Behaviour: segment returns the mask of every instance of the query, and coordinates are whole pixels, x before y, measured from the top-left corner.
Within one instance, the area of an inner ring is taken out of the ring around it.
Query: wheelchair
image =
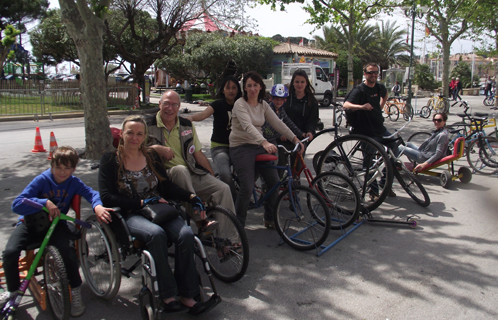
[[[66,269],[61,255],[56,247],[49,244],[46,248],[34,274],[29,283],[29,288],[33,296],[38,302],[44,312],[47,308],[47,299],[54,319],[63,320],[69,319],[71,306],[69,281],[66,275]],[[25,255],[19,259],[19,263],[20,281],[26,279],[29,270],[34,260],[36,254],[36,250],[40,247],[41,241],[29,244],[25,251]],[[77,195],[71,199],[71,207],[75,213],[75,217],[79,220],[80,216],[81,196]],[[3,280],[5,276],[2,263],[0,263],[0,286],[7,284]],[[75,230],[75,238],[79,237],[79,231]],[[14,319],[14,315],[9,315],[7,319]],[[36,278],[43,274],[43,279]]]
[[[113,299],[118,293],[122,276],[131,277],[138,266],[142,265],[142,288],[139,294],[139,302],[142,319],[160,319],[162,312],[156,276],[156,267],[153,258],[143,243],[133,239],[119,207],[112,214],[112,222],[100,225],[95,215],[90,216],[86,221],[92,225],[92,229],[83,229],[79,249],[79,256],[83,274],[93,293],[97,296],[107,300]],[[202,264],[205,273],[209,280],[209,284],[202,283],[203,278],[199,276],[201,291],[200,296],[194,299],[204,302],[208,299],[214,299],[217,305],[221,300],[216,290],[212,275],[223,281],[232,282],[239,280],[244,274],[247,268],[249,259],[248,241],[243,228],[234,214],[220,206],[213,206],[206,209],[206,221],[218,221],[217,226],[207,231],[203,228],[199,228],[192,221],[191,226],[195,235],[195,254]],[[136,259],[129,268],[125,268],[123,262],[132,258],[133,255]],[[210,286],[213,294],[208,298],[203,289],[205,285]],[[180,203],[169,202],[179,209]]]

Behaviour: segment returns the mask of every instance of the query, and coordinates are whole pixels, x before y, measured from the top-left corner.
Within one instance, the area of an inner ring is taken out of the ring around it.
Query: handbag
[[[156,202],[158,203],[149,204],[145,205],[139,212],[146,218],[150,221],[156,224],[161,225],[169,222],[175,219],[180,216],[180,212],[169,204],[165,203]]]

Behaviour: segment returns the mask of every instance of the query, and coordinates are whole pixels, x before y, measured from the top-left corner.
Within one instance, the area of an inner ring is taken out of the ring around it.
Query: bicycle
[[[399,114],[400,112],[396,104],[391,104],[385,103],[383,108],[382,109],[384,118],[388,118],[392,121],[397,121],[399,118]]]
[[[414,111],[411,105],[412,104],[407,103],[407,98],[405,97],[389,97],[386,103],[387,104],[391,105],[395,105],[399,111],[403,116],[403,120],[407,121],[413,117],[414,113]]]
[[[331,226],[331,219],[327,204],[323,198],[314,190],[308,187],[300,185],[299,182],[294,180],[290,165],[284,166],[278,166],[271,164],[271,161],[277,161],[277,156],[266,154],[261,154],[256,157],[256,168],[268,168],[286,171],[280,181],[273,186],[267,188],[267,192],[263,195],[263,193],[255,187],[253,190],[254,201],[253,208],[258,208],[264,205],[264,202],[274,193],[283,188],[283,190],[278,197],[274,210],[274,220],[275,228],[283,241],[295,249],[305,251],[319,248],[321,244],[325,241],[329,233]],[[292,153],[297,153],[299,145],[298,143],[292,151],[287,150],[284,146],[278,145],[279,148],[283,148],[288,159]]]
[[[422,118],[426,118],[430,117],[432,111],[434,110],[435,112],[442,113],[447,113],[449,110],[449,100],[442,94],[437,95],[439,96],[432,96],[429,100],[426,106],[422,107],[420,111],[420,115]]]
[[[69,319],[71,306],[70,297],[69,281],[66,275],[66,269],[61,255],[56,247],[48,244],[56,226],[60,220],[64,220],[71,221],[86,228],[92,228],[89,224],[61,213],[53,219],[47,232],[41,243],[34,243],[29,246],[27,250],[33,250],[39,248],[30,265],[29,270],[18,290],[16,295],[11,298],[5,305],[1,311],[2,319],[14,319],[15,312],[20,304],[23,297],[28,287],[31,289],[35,297],[42,299],[43,297],[42,308],[45,311],[46,305],[44,291],[46,292],[53,316],[57,319]],[[26,198],[24,198],[23,203],[48,213],[48,209],[40,204]],[[44,282],[38,282],[34,276],[41,260],[43,263],[43,268]]]
[[[494,106],[495,102],[495,95],[491,93],[491,94],[485,97],[483,101],[483,104],[486,106]]]

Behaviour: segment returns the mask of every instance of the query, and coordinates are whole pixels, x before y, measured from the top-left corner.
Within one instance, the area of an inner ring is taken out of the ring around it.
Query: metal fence
[[[81,95],[78,82],[63,82],[59,81],[45,82],[39,82],[27,81],[21,85],[13,81],[2,81],[0,84],[0,116],[39,115],[48,115],[60,113],[79,112],[83,112],[83,107],[81,99]],[[137,86],[130,84],[107,85],[107,110],[126,109],[131,109],[135,107],[138,101],[138,91]]]

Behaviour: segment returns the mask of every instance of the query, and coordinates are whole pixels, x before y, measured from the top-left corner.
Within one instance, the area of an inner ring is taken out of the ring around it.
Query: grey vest
[[[194,151],[201,151],[199,150],[195,150],[193,133],[193,129],[191,121],[185,118],[178,117],[179,121],[180,144],[182,149],[181,152],[183,158],[188,167],[192,172],[196,174],[203,175],[209,173],[207,169],[197,164],[193,155]],[[159,127],[157,125],[157,120],[155,115],[154,117],[149,119],[148,123],[149,139],[149,144],[159,144],[164,146],[165,142],[164,133],[165,128]]]

